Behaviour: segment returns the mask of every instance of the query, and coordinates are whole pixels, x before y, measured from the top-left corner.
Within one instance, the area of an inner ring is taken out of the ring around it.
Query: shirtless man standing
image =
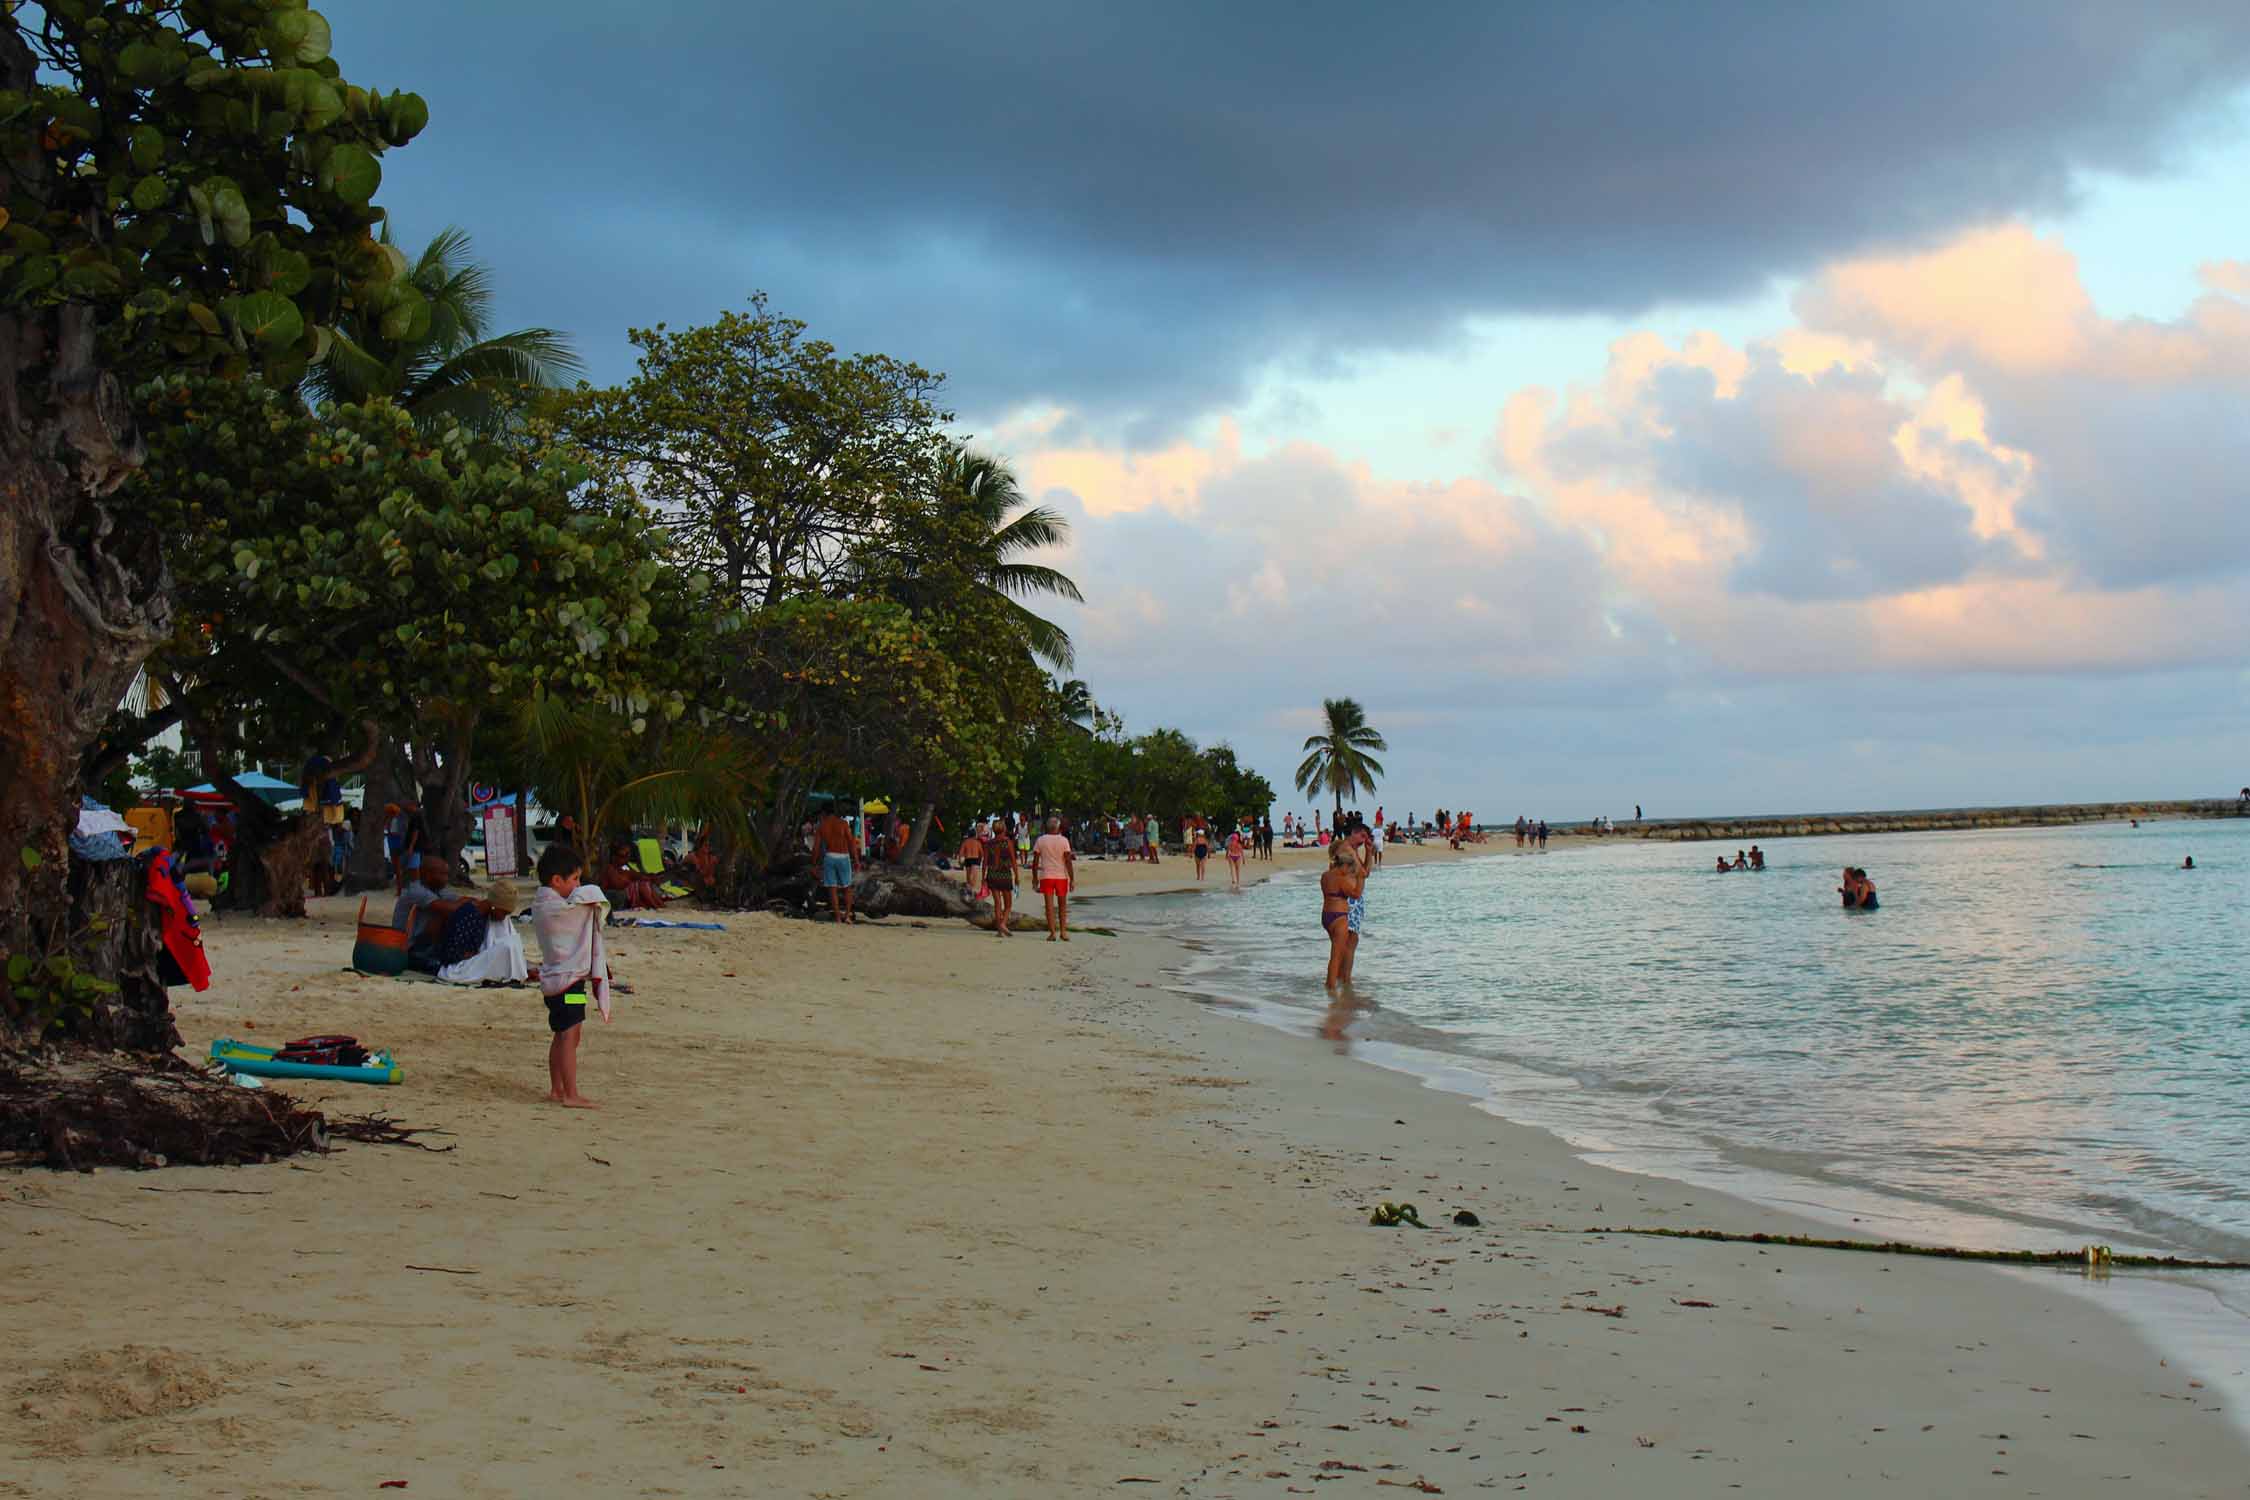
[[[856,924],[854,883],[859,863],[857,843],[850,828],[831,804],[822,816],[815,831],[815,843],[822,860],[822,882],[828,892],[833,918],[839,924]]]

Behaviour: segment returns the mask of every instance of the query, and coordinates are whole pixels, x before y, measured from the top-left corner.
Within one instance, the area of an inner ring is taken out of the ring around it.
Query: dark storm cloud
[[[384,196],[410,239],[459,221],[502,270],[511,319],[562,324],[581,335],[602,376],[623,371],[626,324],[705,318],[762,285],[826,337],[947,367],[969,412],[1046,397],[1156,424],[1238,394],[1267,360],[1317,365],[1372,348],[1425,347],[1453,335],[1464,315],[1545,310],[1628,312],[1660,302],[1736,295],[1841,252],[1927,239],[1968,221],[2065,204],[2078,169],[2153,169],[2181,128],[2250,74],[2250,6],[2101,0],[1864,6],[1031,4],[1005,0],[962,6],[498,0],[326,0],[347,77],[427,94],[432,130],[391,162]]]

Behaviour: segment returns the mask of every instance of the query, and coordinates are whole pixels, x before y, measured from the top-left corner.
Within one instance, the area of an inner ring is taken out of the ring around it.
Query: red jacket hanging
[[[172,874],[169,851],[158,849],[149,863],[147,886],[148,899],[160,909],[161,933],[165,948],[193,989],[200,992],[210,987],[210,968],[189,898]]]

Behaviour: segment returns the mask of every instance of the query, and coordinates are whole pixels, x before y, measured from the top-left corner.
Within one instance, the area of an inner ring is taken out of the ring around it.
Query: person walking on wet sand
[[[1239,890],[1241,886],[1241,874],[1244,855],[1244,846],[1240,828],[1229,832],[1225,847],[1225,854],[1230,870],[1230,888]]]
[[[1046,819],[1046,832],[1034,843],[1033,854],[1035,872],[1044,902],[1049,941],[1068,941],[1068,899],[1075,882],[1075,858],[1071,843],[1062,831],[1062,818],[1051,815]]]
[[[849,827],[831,803],[820,820],[815,833],[815,845],[820,853],[822,884],[827,890],[835,923],[856,925],[855,880],[859,864],[858,844]]]

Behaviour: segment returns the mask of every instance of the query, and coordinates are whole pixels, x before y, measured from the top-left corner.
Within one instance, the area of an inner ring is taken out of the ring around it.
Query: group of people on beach
[[[1039,836],[1024,849],[1019,843],[1022,833],[1014,816],[1002,815],[973,824],[958,850],[966,890],[972,901],[990,900],[996,937],[1013,937],[1014,894],[1018,871],[1028,862],[1042,898],[1049,941],[1068,941],[1068,898],[1076,887],[1076,852],[1059,815],[1049,815]]]
[[[1758,846],[1753,844],[1746,853],[1739,848],[1732,864],[1722,854],[1716,858],[1715,872],[1722,873],[1733,871],[1763,871],[1766,867],[1764,854]]]

